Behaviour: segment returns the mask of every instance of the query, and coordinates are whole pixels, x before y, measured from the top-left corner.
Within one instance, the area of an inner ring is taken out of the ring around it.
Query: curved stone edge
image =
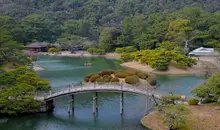
[[[163,119],[160,119],[161,115],[157,115],[160,114],[156,111],[153,112],[152,112],[149,114],[144,116],[141,120],[141,122],[142,126],[143,126],[148,129],[151,130],[168,130],[166,126],[165,125],[160,123],[162,121],[163,123]],[[149,120],[151,123],[153,123],[153,124],[149,124]],[[146,121],[147,119],[148,121]]]
[[[153,129],[149,127],[147,123],[144,122],[144,118],[145,118],[149,115],[144,115],[144,116],[141,120],[141,125],[146,128],[151,130]]]

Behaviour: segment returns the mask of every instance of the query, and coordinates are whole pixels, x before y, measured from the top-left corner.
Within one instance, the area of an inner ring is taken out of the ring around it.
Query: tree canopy
[[[3,73],[0,77],[0,114],[5,114],[14,115],[18,114],[27,113],[38,112],[40,107],[40,103],[34,99],[34,97],[37,91],[48,91],[50,88],[50,84],[47,80],[41,79],[30,69],[26,67],[20,67],[13,71]]]
[[[216,100],[220,99],[220,73],[218,72],[216,73],[215,73],[209,78],[207,82],[204,83],[204,84],[197,87],[192,90],[191,93],[197,97],[202,98],[200,99],[206,100],[208,99],[212,101],[218,101]]]

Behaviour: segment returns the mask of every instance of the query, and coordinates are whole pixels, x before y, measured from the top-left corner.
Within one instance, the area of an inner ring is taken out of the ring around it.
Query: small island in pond
[[[157,85],[156,76],[152,74],[139,71],[128,69],[130,70],[103,70],[99,72],[95,73],[92,73],[85,76],[84,81],[87,83],[96,83],[94,82],[101,83],[124,83],[137,86],[144,87],[151,87]]]

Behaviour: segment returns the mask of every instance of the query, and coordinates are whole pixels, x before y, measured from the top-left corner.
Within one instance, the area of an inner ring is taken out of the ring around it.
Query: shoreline
[[[77,52],[73,54],[68,51],[63,51],[65,52],[57,53],[42,53],[42,52],[35,55],[53,56],[64,57],[103,57],[107,58],[118,59],[120,58],[120,54],[114,53],[107,53],[104,55],[94,55],[89,53],[85,51],[75,51]]]
[[[205,72],[205,68],[200,65],[196,65],[192,67],[185,70],[176,68],[172,66],[169,66],[169,70],[165,71],[158,71],[152,68],[148,65],[141,64],[137,62],[124,62],[126,63],[122,63],[121,66],[123,67],[137,70],[149,73],[152,73],[156,75],[175,75],[180,76],[197,75],[204,75],[206,71]]]
[[[141,120],[141,122],[140,120],[142,126],[148,129],[157,130],[168,130],[163,123],[164,121],[161,117],[161,116],[158,112],[154,111],[148,114],[149,115],[144,115]]]
[[[185,123],[189,129],[195,129],[202,130],[204,129],[215,130],[220,127],[219,121],[220,117],[219,109],[217,108],[220,108],[220,104],[209,103],[209,104],[191,105],[187,105],[187,109],[188,108],[190,113],[188,115],[187,113],[187,118]],[[153,111],[153,112],[147,115],[143,116],[143,117],[141,120],[141,125],[149,129],[156,130],[169,130],[169,129],[164,122],[165,117],[158,112],[157,111]],[[207,124],[211,124],[212,125],[207,125]]]

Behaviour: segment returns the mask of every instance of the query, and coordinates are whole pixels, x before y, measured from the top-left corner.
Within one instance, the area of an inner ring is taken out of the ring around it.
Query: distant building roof
[[[201,47],[199,48],[198,48],[190,52],[189,55],[202,56],[216,56],[218,53],[213,50],[215,49],[211,48],[207,48]]]
[[[43,42],[39,43],[41,42],[35,42],[37,43],[32,43],[24,47],[29,48],[40,48],[49,46],[49,43]]]

